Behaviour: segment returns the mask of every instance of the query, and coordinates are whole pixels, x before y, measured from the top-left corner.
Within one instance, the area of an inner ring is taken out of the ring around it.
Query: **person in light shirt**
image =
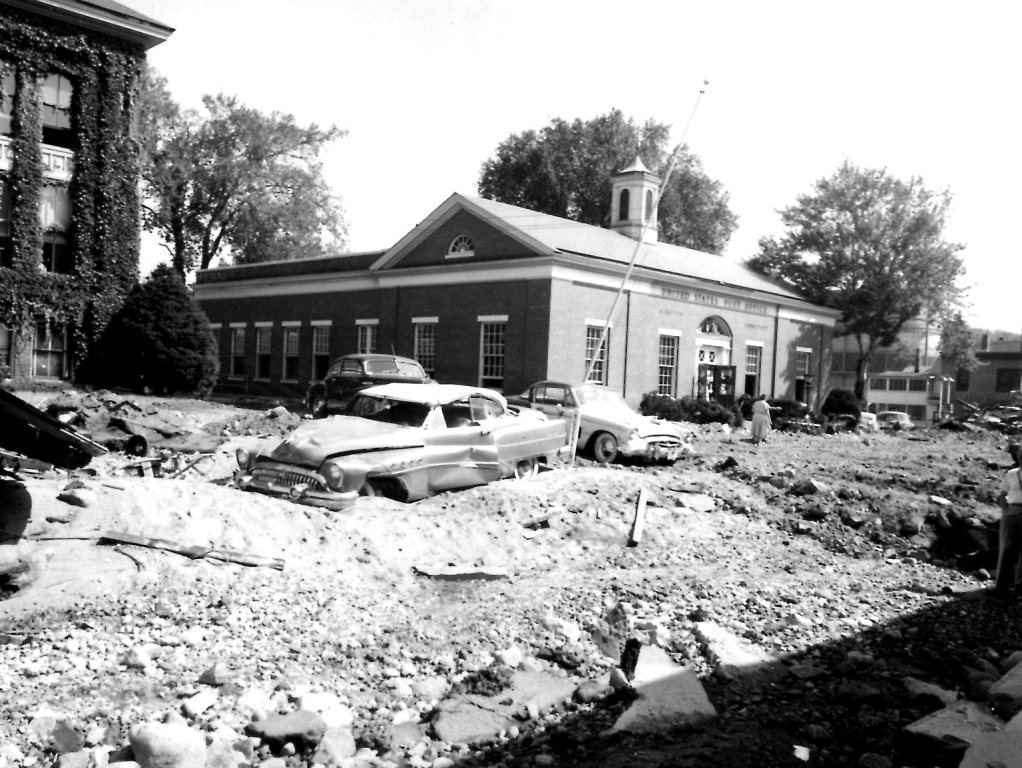
[[[1022,470],[1019,465],[1020,461],[1020,445],[1012,443],[1008,449],[1015,466],[1005,474],[1002,480],[999,498],[1002,510],[999,533],[1000,539],[996,580],[993,595],[999,598],[1009,597],[1014,593],[1015,598],[1022,597]]]

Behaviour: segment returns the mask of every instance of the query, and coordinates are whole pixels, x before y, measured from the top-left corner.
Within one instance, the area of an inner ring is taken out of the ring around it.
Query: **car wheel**
[[[592,453],[595,460],[600,463],[611,463],[617,458],[618,452],[618,444],[616,439],[611,433],[601,432],[596,435],[592,441]]]
[[[323,418],[327,415],[326,408],[326,401],[325,397],[319,396],[314,396],[309,403],[309,411],[313,418]]]
[[[518,462],[515,467],[514,476],[518,479],[531,479],[536,477],[539,472],[539,460],[535,457],[529,457]]]

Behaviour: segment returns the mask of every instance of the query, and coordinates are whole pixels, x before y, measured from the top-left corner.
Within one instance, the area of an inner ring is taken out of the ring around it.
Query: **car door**
[[[327,402],[327,412],[332,414],[341,413],[346,409],[354,394],[361,388],[364,375],[361,361],[346,359],[341,361],[331,369],[325,382]]]
[[[570,388],[563,384],[549,383],[543,383],[534,387],[532,399],[533,407],[552,419],[565,418],[565,414],[573,405]]]
[[[445,416],[446,427],[436,427],[425,431],[425,462],[429,476],[429,484],[433,492],[487,483],[500,478],[500,468],[492,425],[472,417],[479,415],[478,409],[474,415],[472,405],[468,400],[444,405],[441,409]]]

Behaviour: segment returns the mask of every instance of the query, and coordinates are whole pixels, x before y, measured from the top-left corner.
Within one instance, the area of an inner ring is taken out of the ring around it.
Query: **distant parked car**
[[[691,433],[674,423],[662,421],[641,415],[628,406],[618,391],[601,385],[544,381],[533,384],[522,394],[508,398],[509,404],[536,409],[551,418],[573,419],[576,411],[579,415],[578,448],[589,452],[599,462],[610,463],[620,456],[648,460],[672,462],[679,458]]]
[[[878,420],[876,414],[864,411],[860,414],[858,427],[860,431],[869,432],[875,432],[878,428]]]
[[[234,480],[238,489],[282,497],[294,502],[336,510],[351,509],[359,495],[388,497],[401,501],[415,501],[444,490],[474,486],[508,477],[529,478],[538,473],[540,465],[555,459],[568,442],[565,423],[532,411],[509,408],[503,396],[491,390],[458,385],[393,383],[368,388],[356,394],[346,414],[305,422],[267,455],[240,449],[236,456],[240,468]]]
[[[904,430],[909,430],[914,428],[915,426],[906,412],[896,411],[882,411],[876,414],[878,427],[881,429]]]
[[[336,359],[331,365],[324,380],[312,382],[307,392],[305,403],[310,414],[315,418],[322,418],[329,415],[343,413],[356,393],[370,386],[396,382],[411,383],[424,383],[431,381],[418,362],[408,358],[382,354],[349,354]]]

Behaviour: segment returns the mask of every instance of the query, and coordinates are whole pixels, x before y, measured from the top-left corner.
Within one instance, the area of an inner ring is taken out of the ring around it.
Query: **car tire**
[[[518,461],[515,467],[514,474],[515,478],[523,480],[532,479],[538,475],[539,471],[539,460],[535,457],[530,457]]]
[[[313,418],[323,418],[327,415],[326,408],[326,399],[322,396],[315,396],[310,399],[308,409]]]
[[[595,460],[600,463],[611,463],[617,458],[618,452],[618,443],[616,438],[612,434],[605,432],[601,432],[593,437],[591,445],[591,452]]]

